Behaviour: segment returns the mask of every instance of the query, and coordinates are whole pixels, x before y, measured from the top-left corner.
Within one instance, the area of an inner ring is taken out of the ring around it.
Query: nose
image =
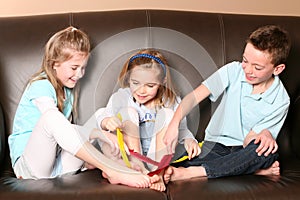
[[[78,68],[76,72],[76,75],[75,75],[78,79],[82,78],[84,74],[84,70],[82,68]]]
[[[243,68],[244,68],[244,72],[247,74],[252,74],[252,66],[249,64],[245,64]]]
[[[143,94],[144,93],[146,92],[146,88],[145,85],[141,85],[138,89],[139,93]]]

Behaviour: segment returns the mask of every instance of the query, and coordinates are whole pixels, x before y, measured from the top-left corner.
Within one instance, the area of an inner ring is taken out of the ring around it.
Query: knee
[[[246,148],[250,152],[253,154],[255,154],[255,156],[265,160],[267,160],[265,161],[270,160],[272,163],[273,159],[275,161],[278,157],[278,153],[271,153],[267,156],[266,157],[263,153],[260,157],[256,151],[260,144],[260,143],[255,144],[254,141],[254,140],[250,142]]]

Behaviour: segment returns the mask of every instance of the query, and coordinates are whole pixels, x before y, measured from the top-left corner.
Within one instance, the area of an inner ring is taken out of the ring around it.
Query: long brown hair
[[[144,49],[134,54],[127,60],[122,69],[119,75],[118,81],[121,87],[124,88],[129,87],[129,79],[131,71],[134,67],[138,66],[142,66],[148,68],[157,67],[160,71],[159,79],[160,81],[160,86],[158,90],[157,94],[154,100],[155,104],[160,107],[169,107],[173,106],[176,100],[176,95],[175,88],[173,84],[168,64],[165,58],[159,51],[151,49]],[[159,58],[156,60],[150,57],[154,55],[154,58]],[[140,55],[145,55],[147,56],[138,56]],[[147,55],[151,55],[149,58]]]
[[[57,78],[56,72],[53,67],[57,63],[61,63],[71,59],[73,55],[70,50],[80,52],[88,56],[90,51],[90,42],[88,36],[82,31],[71,26],[56,33],[50,38],[45,46],[44,51],[44,55],[42,65],[38,72],[33,75],[29,82],[30,83],[37,80],[48,79],[51,83],[56,91],[57,99],[57,106],[60,112],[63,112],[64,106],[64,86]],[[77,110],[79,87],[79,83],[71,90],[74,96],[73,109],[72,111],[75,118],[77,117]]]

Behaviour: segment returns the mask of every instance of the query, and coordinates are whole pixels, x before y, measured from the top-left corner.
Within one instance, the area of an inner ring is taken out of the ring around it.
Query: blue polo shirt
[[[14,118],[13,127],[13,133],[9,136],[8,141],[12,163],[14,165],[17,159],[22,155],[24,151],[33,129],[41,116],[41,112],[39,111],[38,107],[34,105],[33,100],[40,97],[48,97],[53,98],[55,103],[57,104],[57,99],[56,92],[52,84],[46,79],[38,80],[28,85],[23,94],[20,101]],[[70,89],[65,88],[65,93],[64,110],[63,114],[68,118],[71,114],[73,101],[73,95]]]
[[[288,94],[278,76],[276,76],[271,86],[262,94],[251,94],[252,92],[253,86],[246,82],[245,75],[240,62],[233,62],[224,66],[214,73],[206,80],[202,83],[209,89],[211,93],[209,99],[214,102],[222,95],[222,100],[213,114],[211,119],[205,132],[205,140],[210,141],[218,142],[228,146],[242,145],[245,137],[252,130],[257,133],[260,133],[263,129],[267,129],[271,132],[272,136],[276,139],[286,117],[290,101]]]

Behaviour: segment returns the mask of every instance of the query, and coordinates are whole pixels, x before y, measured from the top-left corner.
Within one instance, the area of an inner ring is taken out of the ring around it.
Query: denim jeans
[[[208,141],[204,141],[202,148],[202,151],[200,155],[190,160],[185,161],[172,165],[176,167],[183,166],[181,167],[197,166],[201,166],[205,168],[208,178],[216,178],[220,177],[247,174],[252,174],[258,170],[267,168],[271,166],[275,162],[278,157],[278,153],[272,154],[271,152],[267,157],[263,155],[259,156],[257,154],[255,151],[260,144],[254,144],[254,141],[250,142],[247,147],[243,148],[243,146],[226,146],[222,144]]]

